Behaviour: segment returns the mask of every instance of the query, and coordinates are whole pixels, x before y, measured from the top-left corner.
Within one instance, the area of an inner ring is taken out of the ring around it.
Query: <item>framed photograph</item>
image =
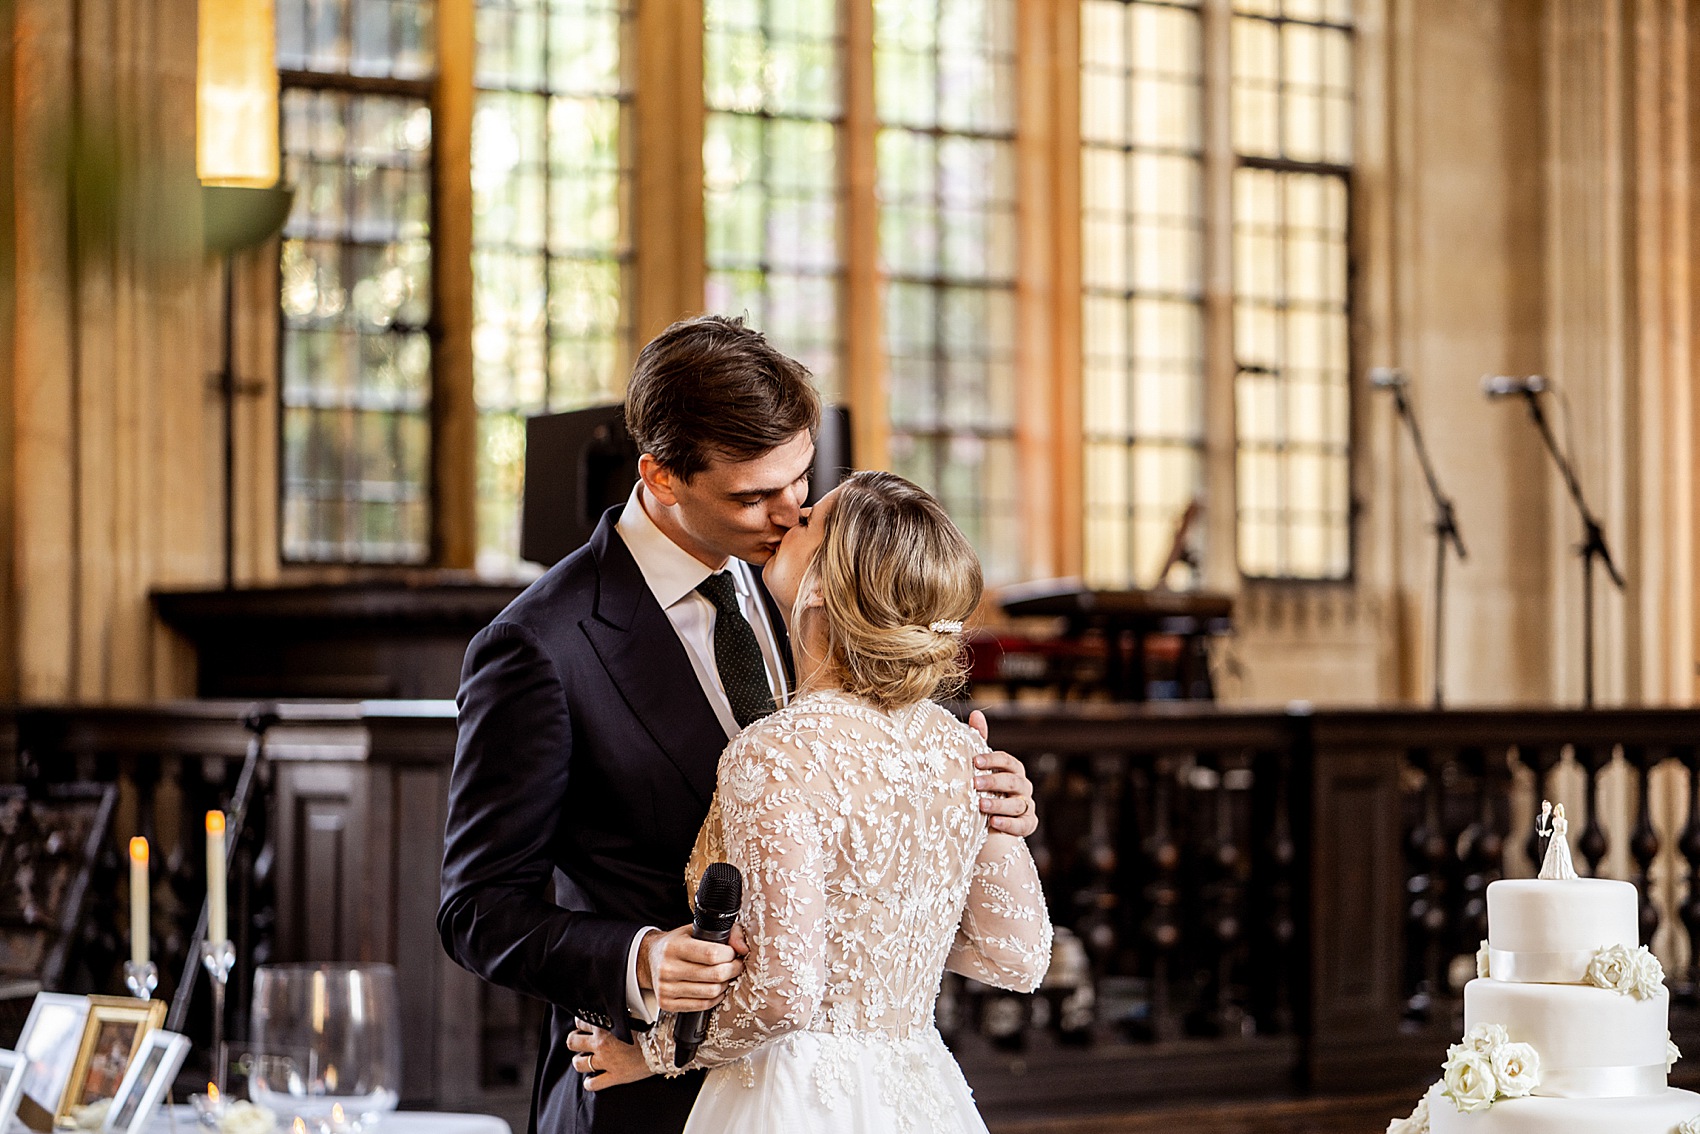
[[[100,1134],[141,1134],[172,1084],[189,1050],[189,1041],[186,1036],[156,1028],[147,1034],[124,1076],[100,1129]]]
[[[51,1130],[77,1059],[90,1010],[89,997],[43,992],[37,994],[17,1042],[17,1052],[25,1062],[18,1115],[35,1131]]]
[[[140,1050],[147,1035],[160,1027],[164,1020],[166,1005],[161,1001],[143,1001],[126,997],[89,996],[90,1009],[77,1054],[56,1118],[63,1120],[73,1117],[74,1108],[114,1098],[133,1059]]]
[[[7,1129],[18,1109],[28,1063],[20,1053],[0,1049],[0,1130]]]

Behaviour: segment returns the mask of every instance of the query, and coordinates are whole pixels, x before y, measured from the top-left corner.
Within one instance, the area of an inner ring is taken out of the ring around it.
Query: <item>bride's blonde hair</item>
[[[974,549],[932,495],[903,478],[887,472],[866,471],[847,478],[826,518],[822,541],[799,587],[799,605],[819,594],[826,630],[826,664],[843,688],[888,709],[957,691],[964,684],[966,657],[961,633],[934,624],[964,622],[978,605],[983,589],[982,569]]]

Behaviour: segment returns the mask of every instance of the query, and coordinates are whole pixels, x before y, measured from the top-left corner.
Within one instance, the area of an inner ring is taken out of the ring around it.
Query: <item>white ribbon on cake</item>
[[[1536,1095],[1561,1098],[1608,1098],[1655,1095],[1664,1092],[1668,1085],[1666,1064],[1661,1063],[1653,1065],[1568,1068],[1542,1068],[1539,1087],[1534,1091]]]
[[[1488,972],[1493,979],[1510,983],[1576,984],[1585,983],[1589,967],[1598,952],[1594,949],[1543,952],[1504,950],[1488,946]]]

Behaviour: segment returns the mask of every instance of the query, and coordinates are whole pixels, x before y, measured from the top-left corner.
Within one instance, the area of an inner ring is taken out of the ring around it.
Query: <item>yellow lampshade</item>
[[[279,181],[278,101],[279,87],[275,53],[274,0],[199,0],[197,173],[202,184],[269,188]]]

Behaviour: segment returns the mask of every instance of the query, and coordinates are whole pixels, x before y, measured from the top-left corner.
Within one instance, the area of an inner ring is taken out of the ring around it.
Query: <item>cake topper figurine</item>
[[[1544,860],[1538,875],[1539,879],[1560,880],[1573,880],[1579,877],[1574,867],[1568,843],[1568,825],[1562,804],[1555,805],[1543,800],[1540,816],[1537,821],[1537,833],[1548,839]]]

